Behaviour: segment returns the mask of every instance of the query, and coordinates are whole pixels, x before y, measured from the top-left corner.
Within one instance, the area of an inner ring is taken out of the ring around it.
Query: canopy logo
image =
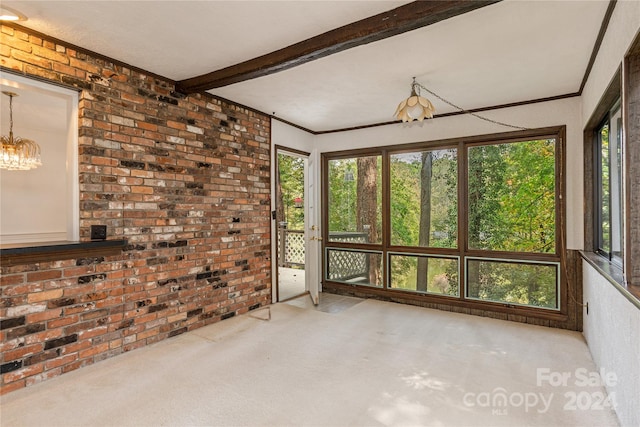
[[[598,372],[590,371],[585,368],[579,368],[571,372],[552,371],[548,368],[537,368],[535,386],[542,388],[547,392],[539,391],[511,392],[501,387],[497,387],[490,391],[476,393],[470,392],[463,395],[463,404],[468,407],[483,408],[490,409],[493,415],[507,415],[510,408],[517,408],[527,413],[534,411],[541,414],[547,413],[554,403],[562,406],[562,410],[569,411],[603,410],[615,408],[615,392],[607,393],[607,389],[615,386],[619,380],[615,373],[602,369]],[[557,389],[558,392],[548,392],[550,388]],[[558,388],[565,388],[564,393]]]
[[[507,408],[523,408],[526,413],[534,410],[539,413],[546,413],[549,409],[553,399],[553,393],[546,396],[542,393],[532,392],[515,392],[509,393],[505,388],[497,387],[490,392],[472,393],[466,393],[463,398],[464,405],[468,407],[472,407],[491,408],[493,415],[507,415]]]

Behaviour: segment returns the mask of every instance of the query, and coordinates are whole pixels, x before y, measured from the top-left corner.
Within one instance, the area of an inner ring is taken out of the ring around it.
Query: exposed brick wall
[[[95,362],[270,303],[270,118],[201,94],[186,97],[174,92],[174,83],[83,52],[16,27],[2,25],[0,59],[3,67],[81,89],[79,108],[79,163],[81,238],[88,241],[90,224],[108,224],[108,238],[127,238],[129,243],[122,255],[64,260],[1,268],[1,345],[2,393],[24,387]]]

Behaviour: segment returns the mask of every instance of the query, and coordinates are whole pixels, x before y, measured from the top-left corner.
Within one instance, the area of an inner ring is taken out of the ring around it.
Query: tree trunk
[[[377,198],[377,157],[373,156],[369,157],[357,157],[357,194],[356,211],[357,231],[362,232],[368,231],[367,242],[378,243],[377,226],[377,209],[379,204]],[[380,284],[380,267],[379,256],[370,254],[369,257],[369,283],[374,284]]]
[[[432,152],[422,152],[422,162],[420,180],[421,189],[420,210],[419,239],[419,247],[428,247],[430,242],[431,208],[431,193],[432,171]],[[416,290],[426,292],[428,287],[428,258],[422,257],[418,257],[417,273]]]

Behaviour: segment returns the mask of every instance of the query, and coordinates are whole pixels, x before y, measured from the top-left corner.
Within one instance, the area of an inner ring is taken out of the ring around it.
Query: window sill
[[[6,244],[0,245],[0,252],[1,266],[6,267],[22,264],[26,264],[61,260],[66,259],[113,255],[120,253],[127,243],[127,239],[119,239],[113,240],[78,242],[65,241],[36,243],[12,244]]]
[[[640,309],[640,286],[625,283],[624,277],[621,269],[599,255],[593,252],[580,251],[581,257],[594,268],[616,288],[621,293],[633,304]]]

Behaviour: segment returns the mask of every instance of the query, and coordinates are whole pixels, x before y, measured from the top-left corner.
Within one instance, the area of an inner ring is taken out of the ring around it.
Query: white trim
[[[78,144],[79,125],[78,121],[79,113],[79,98],[77,92],[71,92],[67,100],[67,109],[69,121],[68,128],[67,153],[67,212],[69,213],[67,221],[67,240],[72,241],[76,241],[80,239],[79,227],[80,221],[80,201],[79,178],[79,149]]]

